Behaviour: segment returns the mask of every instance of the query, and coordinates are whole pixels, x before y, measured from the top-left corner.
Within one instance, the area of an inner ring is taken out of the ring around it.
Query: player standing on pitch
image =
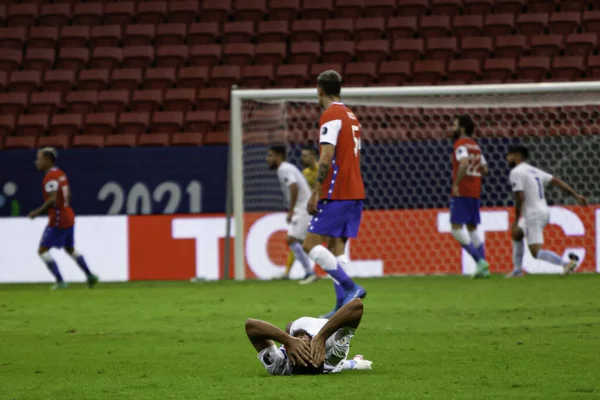
[[[543,249],[544,239],[543,230],[549,222],[549,211],[545,196],[544,187],[549,184],[557,187],[574,197],[579,205],[586,206],[587,202],[586,198],[580,195],[571,187],[561,180],[525,162],[530,155],[527,147],[520,145],[513,145],[508,149],[507,161],[511,169],[510,180],[515,197],[515,220],[512,227],[514,270],[506,277],[518,277],[523,275],[522,268],[522,263],[524,255],[524,240],[525,236],[531,253],[534,258],[563,267],[563,276],[577,269],[579,258],[574,254],[569,254],[569,261],[563,261],[561,257],[552,251]]]
[[[55,162],[57,154],[55,149],[46,147],[38,151],[35,163],[37,169],[45,173],[42,186],[44,199],[43,205],[37,209],[29,213],[29,218],[33,219],[48,211],[49,219],[48,226],[45,228],[38,251],[40,257],[57,281],[52,289],[62,289],[67,287],[56,264],[49,251],[52,247],[64,248],[86,275],[88,286],[93,287],[98,281],[98,277],[91,273],[83,256],[74,249],[74,213],[69,204],[71,195],[66,174],[55,166]]]
[[[450,204],[450,220],[452,228],[452,235],[477,263],[476,271],[473,278],[490,277],[489,264],[485,259],[485,251],[483,242],[477,231],[477,227],[480,223],[480,216],[481,176],[487,174],[488,170],[486,161],[479,146],[472,138],[474,131],[474,124],[469,115],[461,115],[456,117],[454,121],[453,132],[454,145],[452,157],[452,192]],[[464,231],[463,225],[466,225],[468,233]]]
[[[308,204],[308,212],[313,215],[304,244],[304,250],[314,262],[320,265],[333,279],[336,293],[336,307],[324,317],[328,318],[341,307],[355,298],[364,298],[367,292],[349,277],[343,269],[342,264],[330,250],[321,244],[327,240],[329,249],[335,248],[342,249],[338,256],[345,258],[343,251],[346,239],[357,237],[362,215],[363,201],[365,197],[364,187],[360,169],[360,124],[353,112],[340,101],[342,78],[335,70],[329,70],[320,74],[317,79],[318,98],[321,106],[325,109],[320,118],[320,156],[316,183]]]

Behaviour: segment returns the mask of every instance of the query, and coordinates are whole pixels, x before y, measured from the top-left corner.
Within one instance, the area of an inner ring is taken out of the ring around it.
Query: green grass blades
[[[100,284],[92,291],[77,283],[62,291],[51,292],[47,285],[0,286],[0,399],[330,399],[350,397],[356,399],[585,399],[600,397],[600,275],[576,275],[564,279],[554,276],[528,276],[524,279],[506,280],[495,275],[491,280],[474,281],[460,277],[395,278],[359,281],[368,290],[363,321],[353,341],[350,355],[361,354],[374,362],[374,371],[348,371],[334,376],[298,377],[269,377],[246,339],[243,326],[246,317],[263,318],[283,327],[286,322],[304,315],[315,316],[328,311],[334,304],[333,284],[328,279],[302,287],[295,282],[148,283]]]

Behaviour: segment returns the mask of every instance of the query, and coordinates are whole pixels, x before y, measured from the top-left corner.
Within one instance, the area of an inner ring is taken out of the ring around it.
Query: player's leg
[[[513,271],[506,275],[507,278],[519,277],[523,277],[522,263],[523,265],[524,251],[525,247],[524,238],[525,236],[523,230],[524,222],[520,220],[520,225],[518,230],[512,232],[513,252]]]
[[[317,278],[315,273],[313,272],[310,259],[303,249],[302,243],[305,238],[311,219],[310,215],[306,214],[302,214],[294,216],[288,230],[288,234],[287,241],[288,245],[294,254],[296,260],[300,261],[305,273],[304,279],[299,282],[302,284],[306,284],[314,282]]]
[[[344,269],[347,264],[349,260],[345,252],[345,248],[348,238],[328,238],[327,245],[328,250],[335,256],[337,261],[338,265]],[[342,286],[334,280],[332,280],[334,287],[336,299],[336,303],[334,308],[328,313],[319,317],[329,319],[338,309],[342,307],[346,292]]]
[[[64,247],[65,251],[69,254],[86,276],[87,282],[90,288],[94,286],[98,281],[98,277],[91,272],[88,266],[86,261],[82,255],[75,250],[74,245],[74,226],[66,229],[67,233],[65,239]]]
[[[467,251],[476,262],[480,261],[481,257],[479,252],[472,243],[471,238],[464,228],[464,225],[468,224],[472,224],[472,218],[469,210],[468,199],[461,197],[454,197],[451,199],[450,214],[450,218],[452,233],[453,236],[463,249]]]
[[[43,234],[38,251],[39,256],[55,279],[57,283],[51,288],[56,289],[61,289],[67,286],[63,279],[57,264],[49,252],[50,248],[55,247],[60,241],[60,231],[58,228],[50,227],[46,227]]]
[[[535,216],[526,219],[527,232],[527,239],[532,256],[537,259],[545,261],[563,268],[563,276],[573,271],[578,266],[578,257],[573,254],[569,255],[570,260],[563,260],[561,256],[552,251],[543,249],[544,241],[543,231],[548,222],[548,216],[543,216],[539,217]]]
[[[289,279],[289,275],[292,267],[295,261],[295,259],[294,252],[290,250],[287,257],[286,261],[285,272],[282,278],[283,279]]]

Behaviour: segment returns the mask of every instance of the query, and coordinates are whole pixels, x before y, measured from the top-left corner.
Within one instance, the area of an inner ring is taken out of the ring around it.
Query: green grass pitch
[[[328,311],[333,301],[333,288],[329,279],[304,287],[293,282],[149,283],[102,284],[92,291],[75,284],[65,291],[50,292],[47,285],[22,285],[0,286],[0,399],[322,399],[583,399],[600,398],[600,275],[576,275],[564,279],[554,276],[530,276],[515,281],[496,277],[486,281],[473,281],[459,277],[394,278],[360,281],[369,291],[362,323],[352,344],[351,355],[362,354],[374,362],[374,371],[351,371],[329,376],[269,377],[256,358],[255,353],[245,336],[243,327],[246,317],[264,318],[281,326],[298,316],[313,315]]]

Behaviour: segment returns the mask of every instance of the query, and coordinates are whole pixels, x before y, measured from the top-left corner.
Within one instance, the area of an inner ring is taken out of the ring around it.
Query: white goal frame
[[[226,217],[234,219],[234,278],[238,280],[245,280],[245,257],[244,210],[243,119],[242,106],[244,100],[271,101],[298,101],[317,102],[317,96],[316,89],[242,89],[232,88],[231,95],[230,156],[228,167],[230,169],[233,210],[233,215]],[[444,86],[379,87],[351,88],[342,88],[342,99],[350,104],[353,98],[362,98],[373,97],[379,99],[409,97],[465,96],[490,95],[558,94],[573,92],[600,92],[600,81],[592,82],[575,82],[479,85]],[[228,239],[230,232],[225,232]],[[583,103],[589,104],[589,100]]]

